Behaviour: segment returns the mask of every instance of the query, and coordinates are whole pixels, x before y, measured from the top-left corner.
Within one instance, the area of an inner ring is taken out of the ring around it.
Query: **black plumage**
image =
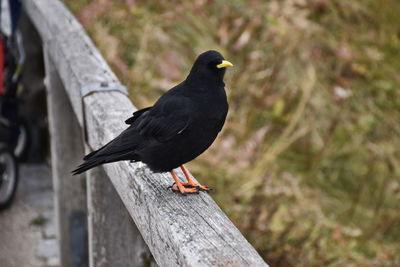
[[[170,171],[177,185],[172,190],[184,193],[195,193],[201,190],[208,191],[207,187],[196,184],[189,177],[183,164],[192,160],[205,151],[213,142],[223,127],[228,110],[228,105],[223,80],[226,68],[233,65],[226,61],[219,52],[211,50],[203,53],[197,58],[187,78],[179,84],[160,97],[154,105],[134,112],[132,117],[125,121],[130,126],[114,139],[100,149],[85,156],[84,161],[73,173],[78,174],[101,164],[114,162],[122,160],[141,161],[146,164],[154,172],[165,172]],[[181,167],[188,179],[188,183],[180,183],[173,172],[173,168]]]

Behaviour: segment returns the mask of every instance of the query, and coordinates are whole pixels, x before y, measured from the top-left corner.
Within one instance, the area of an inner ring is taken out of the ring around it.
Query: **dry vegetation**
[[[352,1],[330,0],[281,0],[261,1],[229,0],[157,1],[131,0],[119,1],[105,0],[83,1],[64,0],[86,28],[105,57],[124,83],[129,87],[133,102],[139,107],[151,105],[162,93],[185,77],[196,55],[205,50],[218,49],[236,68],[229,69],[226,81],[230,105],[229,117],[223,132],[211,149],[189,166],[199,179],[215,189],[214,198],[271,266],[400,266],[400,77],[398,73],[400,65],[400,0],[368,0]]]

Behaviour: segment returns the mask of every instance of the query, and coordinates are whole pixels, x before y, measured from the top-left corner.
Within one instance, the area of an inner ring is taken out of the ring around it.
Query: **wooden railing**
[[[109,164],[94,169],[83,175],[72,177],[70,173],[80,162],[85,152],[100,147],[119,134],[127,126],[122,122],[131,115],[136,109],[126,95],[117,89],[121,87],[117,78],[106,63],[82,27],[59,0],[24,0],[24,10],[40,36],[45,60],[45,82],[47,89],[47,98],[51,144],[52,166],[59,242],[62,266],[96,266],[182,266],[267,266],[261,257],[220,209],[208,194],[183,196],[165,189],[173,183],[169,175],[152,173],[144,164],[124,162]]]

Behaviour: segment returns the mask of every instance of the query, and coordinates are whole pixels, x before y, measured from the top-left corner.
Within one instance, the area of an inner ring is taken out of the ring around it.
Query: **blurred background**
[[[228,0],[158,1],[131,0],[119,1],[103,0],[83,1],[63,0],[83,25],[123,83],[129,88],[132,101],[139,109],[152,105],[161,94],[185,78],[193,61],[199,53],[213,48],[219,51],[236,66],[228,71],[225,80],[230,106],[229,116],[223,131],[210,150],[187,166],[204,183],[215,189],[212,196],[271,266],[325,266],[329,265],[386,266],[400,266],[400,77],[398,73],[400,68],[400,0],[367,0],[351,1],[329,0]]]

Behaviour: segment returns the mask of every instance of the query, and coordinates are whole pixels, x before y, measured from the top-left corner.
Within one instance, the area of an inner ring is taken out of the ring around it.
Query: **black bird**
[[[199,55],[186,79],[163,95],[158,100],[154,105],[134,112],[132,117],[124,121],[130,126],[114,139],[101,148],[85,156],[84,161],[72,174],[78,174],[101,164],[114,162],[122,160],[141,161],[146,164],[154,172],[170,172],[175,182],[172,190],[183,194],[188,193],[197,193],[201,191],[209,191],[208,187],[197,184],[191,179],[183,164],[192,160],[205,151],[213,142],[224,125],[228,110],[228,105],[223,80],[226,68],[234,65],[226,60],[219,52],[211,50]],[[186,184],[180,182],[173,170],[180,166],[188,181]]]

